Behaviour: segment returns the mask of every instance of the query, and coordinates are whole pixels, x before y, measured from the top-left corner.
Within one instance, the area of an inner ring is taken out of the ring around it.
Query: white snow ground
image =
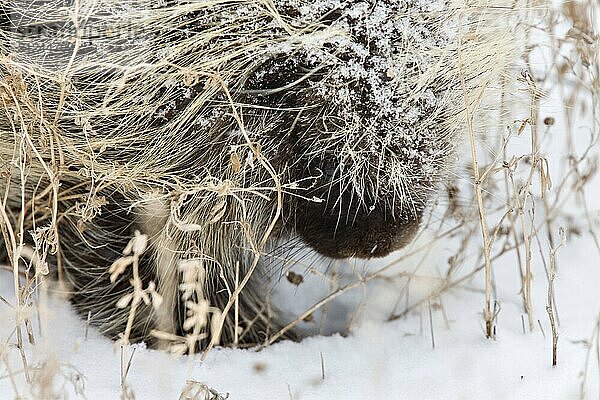
[[[585,398],[596,399],[600,393],[597,357],[597,348],[593,348],[588,367],[585,360],[588,350],[585,344],[591,337],[600,309],[598,256],[588,239],[572,241],[559,255],[560,274],[556,282],[557,298],[561,319],[558,367],[550,367],[550,330],[544,308],[546,294],[543,285],[536,290],[534,304],[546,336],[538,328],[532,333],[523,334],[518,280],[508,281],[498,277],[502,309],[499,316],[496,340],[484,339],[481,314],[483,294],[462,290],[444,296],[444,306],[450,320],[448,329],[439,310],[433,312],[434,349],[426,313],[412,315],[390,323],[365,322],[350,336],[311,337],[299,343],[281,342],[261,351],[220,349],[211,352],[205,361],[183,357],[176,359],[161,351],[137,349],[126,381],[137,399],[177,399],[188,378],[203,382],[222,393],[229,393],[231,399],[514,399],[579,399],[582,388],[582,374],[586,371]],[[70,309],[68,304],[55,299],[49,301],[42,341],[37,346],[31,365],[54,355],[70,378],[57,377],[56,386],[64,384],[65,398],[77,398],[71,381],[76,380],[88,399],[118,399],[120,395],[120,354],[107,339],[90,330],[87,340],[84,339],[85,325]],[[0,399],[17,398],[2,366],[0,385]],[[14,326],[10,313],[5,311],[1,315],[2,337]],[[2,295],[8,297],[12,290],[8,273],[0,277]],[[10,364],[19,382],[21,361],[13,349]],[[515,266],[498,262],[494,267],[498,275]],[[543,279],[543,272],[537,270],[536,279]],[[73,379],[79,373],[82,380]]]
[[[447,291],[441,296],[443,308],[433,306],[430,320],[427,305],[393,322],[383,322],[392,309],[402,284],[395,280],[374,282],[368,285],[365,303],[350,336],[315,336],[298,343],[280,342],[261,351],[225,349],[214,349],[204,361],[189,357],[174,358],[164,352],[137,348],[126,381],[136,399],[177,399],[188,380],[200,381],[232,399],[252,400],[257,399],[331,400],[344,399],[598,399],[600,395],[600,353],[598,325],[600,316],[600,256],[590,234],[572,235],[567,245],[557,252],[558,275],[555,282],[556,298],[560,319],[557,367],[551,367],[551,349],[550,326],[545,308],[547,292],[546,275],[538,257],[534,257],[533,270],[534,279],[533,290],[534,319],[543,327],[524,334],[520,282],[514,257],[503,257],[493,264],[497,292],[495,296],[501,307],[497,322],[497,336],[494,341],[484,338],[482,313],[484,302],[482,272],[460,287]],[[72,312],[68,303],[51,298],[43,301],[41,328],[35,323],[34,330],[38,343],[33,349],[27,345],[28,362],[32,367],[44,362],[56,362],[62,373],[54,377],[54,387],[60,398],[119,399],[122,392],[120,382],[121,355],[108,340],[91,329],[85,339],[85,323]],[[25,389],[22,363],[14,344],[14,315],[8,307],[0,303],[0,338],[11,338],[3,345],[8,356],[0,364],[0,400],[17,398],[44,399],[42,392],[29,393]],[[306,282],[296,289],[288,285],[274,298],[291,310],[303,310],[322,295],[326,285],[310,274],[304,274]],[[552,93],[543,103],[542,115],[555,115],[554,135],[564,131],[560,94]],[[547,149],[553,176],[561,176],[560,162],[551,163],[553,157],[564,159],[563,138],[550,137]],[[587,185],[590,212],[596,223],[600,213],[600,183],[597,179]],[[332,305],[330,313],[351,311],[362,292],[360,287]],[[0,275],[0,295],[10,302],[13,290],[11,276],[3,271]],[[577,120],[574,127],[583,142],[589,137],[590,120]],[[572,200],[565,206],[577,219],[583,216],[581,205]],[[413,299],[425,295],[428,282],[415,285]],[[438,264],[443,265],[448,255],[442,242],[438,247]],[[403,263],[396,270],[413,270],[411,263]],[[436,275],[434,269],[419,271],[424,275]],[[466,275],[470,270],[463,270],[457,276]],[[386,261],[378,261],[370,270]],[[525,150],[528,139],[522,139]],[[352,267],[345,271],[351,276]]]

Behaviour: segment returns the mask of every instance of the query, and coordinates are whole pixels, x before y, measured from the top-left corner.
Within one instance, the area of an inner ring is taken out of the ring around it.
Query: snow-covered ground
[[[600,215],[600,182],[597,178],[586,185],[587,203],[593,226],[589,226],[581,203],[572,195],[562,209],[582,228],[579,236],[569,228],[568,243],[556,252],[557,276],[554,284],[559,320],[558,365],[551,367],[552,338],[550,324],[546,310],[548,285],[545,270],[549,262],[545,237],[541,237],[545,266],[534,244],[532,297],[534,329],[528,330],[522,302],[521,283],[516,259],[512,253],[493,261],[494,289],[493,297],[499,304],[495,339],[485,339],[483,318],[484,296],[483,271],[413,308],[404,317],[387,321],[389,316],[420,302],[439,282],[455,243],[438,242],[411,283],[409,300],[404,305],[405,272],[411,274],[417,271],[418,260],[413,257],[399,264],[385,274],[390,279],[374,279],[365,286],[359,286],[329,304],[328,323],[318,328],[327,333],[342,326],[353,316],[349,335],[314,336],[299,342],[280,342],[261,350],[213,349],[203,361],[199,356],[175,358],[167,353],[138,346],[121,351],[73,313],[67,301],[45,296],[39,299],[40,312],[32,316],[37,344],[25,348],[30,375],[40,371],[30,389],[24,382],[23,363],[15,346],[14,325],[15,315],[10,307],[0,302],[0,336],[5,342],[0,343],[0,400],[21,398],[34,399],[56,398],[115,399],[177,399],[188,385],[188,396],[200,387],[199,382],[232,399],[453,399],[596,399],[600,397],[600,252],[588,230],[596,229]],[[564,162],[567,152],[564,135],[570,122],[580,146],[589,139],[592,122],[588,113],[575,111],[576,119],[569,122],[564,114],[563,93],[558,89],[549,92],[541,103],[540,118],[551,116],[556,120],[543,134],[544,155],[548,157],[551,175],[557,184],[566,171]],[[305,282],[296,288],[283,279],[272,300],[290,313],[303,311],[330,291],[329,282],[299,266],[293,270],[304,275]],[[376,269],[401,256],[402,252],[374,262],[349,262],[338,267],[341,283]],[[0,274],[0,296],[10,303],[13,296],[12,276],[3,270]],[[470,274],[475,263],[471,262],[457,268],[453,281]],[[520,142],[522,153],[528,152],[529,138],[516,138],[517,151]],[[426,231],[414,246],[430,241],[434,233]],[[476,231],[472,239],[476,250],[481,237]],[[599,155],[597,145],[589,155],[590,159]],[[122,385],[123,366],[129,369]],[[317,330],[318,322],[304,324]],[[312,320],[319,321],[322,315],[316,313]],[[399,297],[404,302],[397,307]]]
[[[537,293],[538,315],[546,332],[546,339],[539,330],[530,334],[522,334],[521,311],[517,298],[518,287],[514,285],[502,295],[502,308],[496,340],[485,340],[481,324],[482,295],[463,291],[455,296],[445,296],[450,328],[445,327],[439,310],[432,313],[436,345],[433,349],[428,322],[415,315],[391,323],[369,325],[347,338],[338,336],[309,338],[300,343],[282,342],[260,351],[220,349],[211,352],[205,361],[185,358],[175,359],[163,352],[139,349],[135,353],[127,380],[137,399],[176,399],[188,378],[203,382],[234,399],[486,399],[579,399],[582,374],[586,367],[586,341],[591,337],[599,308],[598,285],[600,274],[596,256],[589,257],[591,245],[582,240],[567,247],[560,257],[563,266],[557,284],[561,318],[558,367],[550,367],[550,350],[549,327],[542,308],[544,293]],[[114,350],[111,342],[91,331],[86,341],[84,323],[71,312],[66,304],[54,301],[50,303],[49,324],[44,334],[43,353],[35,355],[42,359],[49,354],[56,355],[66,373],[80,373],[83,379],[80,383],[88,399],[118,399],[120,392],[120,352]],[[591,399],[598,395],[598,366],[592,353],[585,389]],[[13,397],[10,383],[5,376],[0,383],[2,399]],[[5,312],[2,327],[12,327]],[[19,369],[19,359],[12,358],[11,367]],[[5,283],[1,293],[11,292]],[[511,265],[496,265],[498,271]],[[66,389],[72,392],[71,383],[66,383]]]
[[[600,309],[598,256],[589,238],[571,241],[558,255],[560,272],[556,281],[557,301],[561,318],[558,367],[551,367],[551,350],[550,329],[545,310],[545,284],[535,286],[534,306],[546,336],[538,328],[532,333],[523,333],[518,279],[504,279],[504,275],[517,277],[505,270],[515,269],[511,263],[495,263],[501,308],[496,340],[485,339],[482,320],[483,294],[462,289],[449,292],[443,296],[448,322],[447,327],[440,308],[432,310],[431,328],[427,312],[410,314],[407,318],[385,323],[367,318],[351,336],[310,337],[300,343],[286,342],[277,343],[259,352],[251,350],[216,349],[204,360],[186,357],[176,359],[164,352],[137,348],[126,380],[136,399],[176,399],[189,379],[205,383],[221,393],[229,393],[231,399],[484,399],[578,399],[584,389],[588,399],[597,398],[600,391],[597,340],[591,350],[587,344],[592,340]],[[70,310],[69,304],[50,298],[44,317],[42,336],[29,364],[47,361],[60,363],[62,374],[55,377],[55,384],[76,399],[75,387],[89,399],[117,399],[120,395],[121,354],[110,341],[91,330],[85,340],[85,323]],[[0,399],[16,398],[3,365],[0,383]],[[21,362],[13,348],[9,363],[18,382],[22,381]],[[11,314],[5,310],[1,316],[1,332],[4,338],[13,325]],[[0,278],[2,295],[8,297],[12,291],[7,273]],[[545,278],[539,265],[534,276],[541,281]],[[374,314],[381,315],[376,304]]]

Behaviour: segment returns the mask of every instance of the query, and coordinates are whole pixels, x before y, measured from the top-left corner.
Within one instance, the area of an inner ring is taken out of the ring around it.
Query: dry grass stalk
[[[554,308],[555,308],[554,291],[554,281],[556,274],[556,253],[560,247],[564,246],[566,242],[566,238],[564,234],[564,230],[561,229],[559,235],[561,239],[560,243],[555,247],[550,249],[550,269],[548,275],[548,292],[546,309],[550,321],[552,332],[552,366],[557,366],[557,357],[558,337],[559,337]]]
[[[229,398],[229,394],[224,395],[211,388],[205,384],[197,381],[191,380],[187,380],[186,385],[179,396],[179,400],[225,400]]]
[[[493,337],[493,324],[491,308],[491,266],[490,249],[491,243],[488,238],[489,234],[487,219],[483,203],[482,188],[483,181],[481,179],[477,155],[476,136],[473,121],[474,116],[471,110],[469,95],[466,84],[465,76],[463,72],[462,47],[462,32],[459,32],[458,56],[459,64],[461,89],[464,99],[469,141],[471,152],[474,184],[482,238],[483,252],[485,260],[485,299],[484,318],[486,326],[486,336],[489,338]]]

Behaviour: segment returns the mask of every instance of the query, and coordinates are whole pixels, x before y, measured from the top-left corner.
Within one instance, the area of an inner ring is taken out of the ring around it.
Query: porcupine
[[[259,344],[280,325],[267,303],[262,274],[264,252],[296,237],[322,255],[333,258],[384,256],[410,242],[434,193],[443,185],[465,127],[465,93],[484,89],[504,72],[514,56],[510,29],[492,25],[498,11],[489,5],[448,1],[238,0],[167,1],[152,7],[144,0],[118,1],[52,0],[25,6],[17,1],[3,6],[0,68],[2,193],[8,193],[3,233],[8,244],[7,229],[24,224],[23,239],[65,284],[75,309],[112,339],[124,332],[132,309],[115,305],[132,291],[132,267],[111,278],[109,268],[121,259],[133,236],[148,239],[139,259],[140,290],[161,294],[161,305],[139,302],[127,340],[154,342],[152,330],[183,337],[195,328],[187,324],[194,303],[224,311],[236,287],[243,285],[235,309],[223,314],[220,343]],[[201,286],[186,296],[185,266],[195,269],[191,275]],[[207,347],[210,324],[202,324],[197,347]],[[17,248],[7,248],[14,258]]]

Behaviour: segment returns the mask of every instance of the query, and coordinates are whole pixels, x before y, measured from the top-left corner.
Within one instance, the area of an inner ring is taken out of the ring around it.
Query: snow
[[[203,362],[199,358],[183,357],[176,359],[164,352],[140,348],[136,350],[127,382],[138,399],[176,398],[189,378],[203,382],[222,393],[230,393],[231,399],[362,399],[366,398],[489,399],[565,399],[578,398],[587,349],[582,342],[590,337],[600,308],[597,293],[600,270],[588,239],[573,241],[560,253],[558,262],[562,267],[556,286],[561,318],[558,367],[551,368],[549,328],[543,309],[545,292],[542,284],[534,298],[547,338],[538,330],[526,335],[522,332],[518,291],[519,282],[498,278],[502,305],[496,340],[484,339],[481,312],[483,295],[462,290],[445,296],[445,306],[451,325],[446,329],[439,309],[433,312],[435,349],[430,335],[429,322],[420,319],[426,315],[412,314],[408,318],[386,323],[366,319],[350,337],[333,336],[308,338],[300,343],[280,342],[261,351],[226,349],[215,349]],[[117,399],[120,393],[120,352],[115,350],[112,343],[91,330],[85,340],[85,325],[70,309],[68,304],[57,299],[49,299],[42,339],[33,353],[38,361],[54,354],[63,366],[71,365],[83,375],[87,399]],[[599,391],[597,365],[592,365],[586,387],[589,398],[595,398]],[[11,314],[4,309],[0,320],[2,337],[6,337],[13,324]],[[0,398],[7,399],[14,395],[7,378],[0,380]],[[11,291],[9,275],[5,273],[0,278],[2,295],[8,298]],[[495,268],[499,276],[515,266],[498,263]],[[10,364],[14,370],[20,369],[17,354],[13,349]],[[71,387],[65,386],[66,390],[76,398]],[[321,355],[323,360],[323,378],[321,366]]]

